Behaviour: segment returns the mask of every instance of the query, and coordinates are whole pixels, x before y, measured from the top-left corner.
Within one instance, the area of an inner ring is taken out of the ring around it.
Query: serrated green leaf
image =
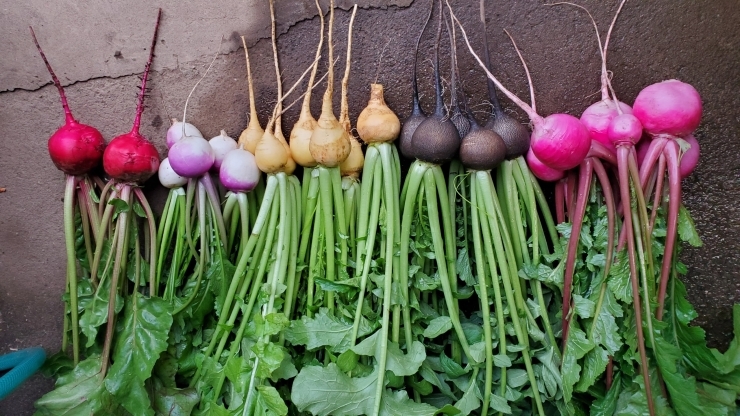
[[[294,381],[290,399],[299,411],[307,411],[316,415],[336,415],[351,416],[369,414],[373,413],[375,390],[378,381],[377,368],[370,376],[352,378],[343,373],[335,364],[331,363],[326,367],[308,366],[303,368]],[[405,391],[393,392],[386,390],[383,395],[380,414],[386,416],[396,415],[415,416],[432,416],[437,411],[434,407],[424,404],[414,402],[409,399]]]
[[[679,210],[679,214],[677,227],[680,240],[686,242],[694,247],[702,247],[702,242],[697,232],[692,218],[685,206],[681,205]]]
[[[596,306],[595,302],[592,301],[578,294],[574,294],[573,299],[575,312],[580,318],[587,319],[592,317]]]
[[[116,339],[115,347],[112,357],[113,364],[110,368],[105,380],[106,389],[131,413],[139,415],[153,415],[151,408],[151,402],[144,386],[145,381],[151,376],[153,368],[161,353],[167,349],[167,337],[172,321],[171,308],[170,304],[160,298],[148,298],[136,293],[128,301],[124,311],[123,320],[123,329]]]
[[[590,386],[591,387],[605,370],[609,360],[607,350],[597,346],[586,354],[583,362],[583,366],[579,380],[575,386],[574,389],[579,392],[586,392]]]
[[[422,335],[426,338],[435,338],[449,331],[452,327],[452,322],[450,316],[441,316],[432,320],[424,331]]]
[[[627,304],[631,304],[632,298],[629,261],[626,250],[622,250],[617,253],[616,259],[612,265],[607,283],[609,288],[617,299]]]
[[[396,343],[388,340],[386,351],[381,351],[378,341],[382,331],[380,330],[350,349],[358,355],[373,356],[379,361],[381,353],[386,353],[386,370],[400,377],[412,375],[416,373],[426,357],[424,345],[417,341],[413,341],[409,349],[407,354],[404,354]]]
[[[192,388],[179,389],[172,387],[164,387],[158,379],[154,379],[154,390],[150,392],[153,399],[152,406],[156,416],[190,416],[194,408],[199,403],[200,398],[196,389]]]
[[[320,347],[329,346],[335,353],[341,353],[350,348],[353,324],[348,322],[344,322],[330,313],[327,308],[322,308],[312,319],[305,315],[299,320],[292,321],[289,327],[285,329],[284,334],[287,341],[294,345],[305,345],[307,349],[314,350]],[[362,337],[372,332],[373,328],[369,322],[363,318],[361,321],[358,337]]]

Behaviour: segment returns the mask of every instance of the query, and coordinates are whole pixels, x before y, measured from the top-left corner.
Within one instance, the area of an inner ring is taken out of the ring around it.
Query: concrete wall
[[[121,2],[101,0],[3,2],[0,22],[0,174],[0,236],[0,352],[41,344],[51,353],[60,347],[64,259],[62,208],[63,175],[50,163],[44,143],[63,120],[57,94],[31,41],[27,26],[31,24],[66,89],[73,111],[80,121],[96,126],[107,139],[129,130],[157,6],[164,10],[142,130],[162,151],[169,118],[181,115],[186,97],[218,50],[216,64],[194,93],[188,109],[189,119],[211,138],[222,128],[234,137],[245,127],[247,107],[244,58],[238,35],[247,36],[263,124],[274,101],[274,74],[269,38],[270,22],[266,0],[194,2],[132,0]],[[725,348],[731,334],[731,305],[740,299],[740,212],[735,204],[740,198],[738,147],[740,128],[738,88],[740,84],[740,18],[736,0],[656,0],[627,2],[610,44],[609,67],[614,73],[614,86],[621,99],[630,103],[643,86],[675,77],[695,85],[704,98],[704,118],[697,136],[702,144],[702,159],[696,172],[684,182],[685,202],[693,214],[705,247],[684,251],[683,260],[690,266],[687,281],[691,298],[714,346]],[[489,31],[496,60],[496,73],[515,93],[527,98],[526,77],[502,28],[508,29],[520,46],[532,73],[540,113],[567,112],[577,115],[598,97],[599,60],[593,29],[583,13],[571,7],[545,7],[541,1],[489,1]],[[352,65],[350,108],[353,121],[366,102],[370,82],[377,80],[385,85],[387,103],[403,117],[409,113],[412,46],[429,6],[430,0],[362,0],[355,25]],[[319,24],[312,0],[278,0],[277,9],[280,57],[285,85],[291,85],[312,60]],[[38,375],[0,405],[0,415],[31,415],[33,402],[53,385]],[[485,80],[462,45],[459,49],[461,72],[473,105],[485,100]],[[473,45],[481,46],[477,23],[477,1],[455,0],[452,7],[471,32]],[[426,107],[431,106],[431,42],[422,42],[419,73]],[[592,12],[604,34],[618,1],[581,0]],[[336,45],[342,63],[350,0],[337,0]],[[151,198],[161,206],[163,191],[153,182],[146,187]],[[296,107],[284,117],[287,129],[297,118]],[[443,45],[443,68],[447,69],[447,45]],[[314,101],[314,114],[319,112],[318,99]]]

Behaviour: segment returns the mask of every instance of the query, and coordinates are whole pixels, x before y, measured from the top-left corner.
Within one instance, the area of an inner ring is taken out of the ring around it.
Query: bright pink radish
[[[187,183],[188,179],[179,175],[173,170],[171,166],[168,158],[164,158],[160,164],[158,171],[158,177],[161,184],[167,188],[171,189],[176,188],[182,187]]]
[[[210,170],[214,163],[215,158],[213,150],[208,141],[201,137],[190,136],[186,136],[175,143],[170,149],[168,153],[168,158],[173,169],[178,175],[189,178],[193,178],[201,176]]]
[[[643,139],[639,141],[635,148],[636,150],[636,154],[638,166],[642,166],[646,156],[650,147],[651,141],[643,138]]]
[[[220,167],[225,156],[231,151],[237,149],[238,146],[236,140],[227,135],[225,131],[221,129],[220,135],[212,138],[208,141],[213,151],[215,158],[213,166],[217,171]]]
[[[673,79],[650,85],[643,89],[638,95],[633,106],[633,113],[642,123],[645,130],[652,135],[665,134],[682,137],[692,133],[699,125],[702,113],[702,103],[699,94],[692,85]]]
[[[619,114],[614,101],[610,98],[606,98],[589,106],[581,115],[580,120],[588,130],[593,140],[597,141],[613,151],[617,150],[607,136],[607,131],[612,119]],[[628,105],[620,101],[618,102],[622,113],[632,114],[632,108]]]
[[[541,162],[554,169],[563,170],[571,169],[579,165],[587,155],[590,148],[591,139],[588,130],[576,117],[566,114],[554,114],[542,119],[532,119],[534,126],[530,145],[533,152]]]
[[[167,147],[170,148],[178,141],[184,136],[188,136],[203,137],[202,133],[193,125],[189,123],[184,123],[174,118],[172,119],[173,125],[167,130],[166,143]]]
[[[542,163],[534,154],[531,148],[530,148],[526,156],[527,164],[532,172],[538,179],[549,182],[553,182],[563,178],[564,176],[564,171],[560,170],[554,169]]]
[[[700,155],[700,148],[699,143],[693,135],[688,135],[683,139],[690,145],[689,149],[683,151],[680,159],[679,172],[682,179],[688,177],[694,170],[698,164]]]
[[[59,128],[48,140],[48,148],[50,157],[57,168],[67,174],[72,175],[82,175],[99,164],[105,148],[105,142],[100,132],[95,128],[77,122],[72,115],[62,86],[41,48],[36,38],[33,28],[29,28],[36,47],[48,70],[59,93],[65,114],[65,125]]]
[[[621,144],[634,146],[642,137],[642,125],[637,117],[631,114],[620,114],[612,119],[607,132],[607,136],[614,147]]]
[[[131,132],[115,137],[111,141],[105,150],[103,157],[103,165],[107,174],[113,178],[126,182],[142,183],[157,173],[160,162],[160,157],[156,148],[151,142],[139,133],[141,118],[144,108],[143,104],[146,90],[146,84],[154,54],[161,13],[161,8],[158,12],[153,38],[150,49],[150,55],[145,68],[134,122]]]
[[[254,155],[242,148],[238,148],[229,152],[224,159],[219,170],[219,179],[225,188],[233,192],[249,192],[257,185],[261,173],[257,166]]]

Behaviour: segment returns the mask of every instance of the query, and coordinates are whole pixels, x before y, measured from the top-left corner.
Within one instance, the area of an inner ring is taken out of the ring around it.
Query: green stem
[[[64,224],[65,242],[67,258],[66,271],[70,304],[72,335],[73,361],[76,366],[79,361],[79,326],[77,288],[77,265],[75,247],[75,229],[74,220],[75,194],[77,183],[77,177],[72,175],[67,175],[64,199]]]
[[[333,189],[331,174],[330,170],[335,168],[318,167],[319,172],[320,192],[320,199],[322,215],[323,227],[325,235],[326,248],[325,253],[326,265],[326,273],[325,278],[330,281],[336,281],[336,276],[335,265],[336,267],[335,252],[334,207],[332,195]],[[331,313],[334,309],[334,292],[328,291],[326,294],[326,305]]]

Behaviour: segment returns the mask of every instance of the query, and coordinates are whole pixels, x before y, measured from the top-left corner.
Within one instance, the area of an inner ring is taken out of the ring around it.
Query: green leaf
[[[516,369],[511,369],[507,371],[507,385],[512,388],[518,388],[522,386],[528,382],[528,375],[526,370],[515,368]]]
[[[82,361],[70,372],[60,377],[56,382],[54,390],[46,394],[35,403],[37,409],[36,416],[78,416],[101,415],[123,415],[122,410],[104,386],[104,381],[101,375],[101,360],[99,355],[93,355]]]
[[[350,348],[353,324],[342,321],[328,312],[328,309],[322,308],[312,319],[305,315],[300,320],[292,321],[289,327],[284,331],[285,339],[293,345],[305,345],[307,349],[312,350],[322,347],[327,346],[337,353],[341,353]],[[373,328],[367,320],[361,320],[358,337],[364,336],[372,332]]]
[[[617,253],[616,259],[610,270],[610,275],[607,283],[609,288],[617,299],[627,304],[631,304],[632,297],[629,262],[626,249],[623,249]]]
[[[147,216],[142,206],[139,201],[135,200],[133,204],[133,211],[141,218],[146,218]]]
[[[512,362],[509,356],[504,354],[497,354],[499,355],[494,355],[493,358],[494,366],[502,368],[505,367],[510,367],[512,366]]]
[[[459,364],[453,360],[442,353],[440,356],[440,363],[442,368],[445,373],[450,379],[454,379],[462,376],[468,372]]]
[[[258,378],[270,378],[273,372],[281,367],[284,357],[287,353],[284,348],[276,344],[269,342],[257,342],[251,349],[259,360],[256,372]]]
[[[451,329],[452,325],[451,318],[448,316],[441,316],[432,320],[424,331],[422,335],[426,338],[435,338],[445,333]]]
[[[63,351],[60,351],[51,356],[47,357],[40,370],[39,370],[46,378],[57,377],[73,370],[74,366],[72,358],[70,358],[68,354]]]
[[[194,408],[199,403],[200,398],[196,389],[192,388],[179,389],[171,387],[164,387],[160,381],[156,379],[154,381],[154,391],[152,391],[153,403],[153,409],[157,416],[190,416]]]
[[[506,414],[511,414],[512,410],[508,403],[506,399],[502,397],[495,394],[492,394],[490,398],[490,408],[495,411],[500,412]]]
[[[476,278],[474,277],[471,269],[470,258],[467,248],[464,247],[458,251],[456,262],[456,268],[459,278],[465,282],[469,286],[473,286],[477,284]]]
[[[162,352],[167,349],[168,332],[172,323],[172,317],[169,303],[159,298],[147,298],[139,294],[135,293],[126,306],[123,318],[123,331],[117,336],[113,357],[113,364],[110,368],[104,384],[109,392],[118,399],[129,412],[139,415],[154,415],[150,400],[144,387],[145,381],[151,376],[153,367]]]
[[[228,259],[224,253],[219,239],[214,238],[211,242],[211,248],[213,254],[208,263],[208,267],[204,277],[205,281],[210,282],[210,286],[215,299],[215,306],[214,310],[219,317],[224,304],[230,282],[235,272],[236,268]]]
[[[699,415],[712,416],[723,416],[727,414],[725,409],[716,402],[710,402],[706,400],[701,400],[697,392],[696,380],[693,376],[689,376],[682,373],[677,366],[677,362],[680,362],[682,358],[682,351],[677,347],[668,342],[656,334],[655,338],[656,344],[656,349],[654,352],[659,368],[672,402],[673,407],[679,416]]]
[[[694,247],[702,247],[702,242],[697,232],[692,218],[685,206],[681,205],[679,210],[679,214],[677,227],[680,240],[686,242]]]
[[[257,386],[257,406],[255,414],[260,415],[273,415],[284,416],[288,414],[288,408],[275,388],[271,386]]]
[[[481,406],[481,402],[479,398],[482,395],[475,380],[471,378],[468,387],[462,397],[454,405],[459,411],[460,409],[460,414],[466,416],[470,414]]]
[[[577,361],[584,357],[588,352],[594,348],[593,342],[588,339],[583,331],[575,325],[574,321],[571,321],[567,344],[563,358],[562,371],[563,393],[566,402],[570,401],[572,394],[574,385],[579,381],[580,377],[581,367]]]
[[[108,205],[110,205],[114,206],[115,210],[114,211],[114,215],[116,215],[124,212],[128,212],[130,208],[128,204],[124,201],[118,198],[114,198],[108,201]]]
[[[308,366],[303,368],[294,381],[290,399],[300,412],[306,411],[316,415],[335,415],[350,416],[372,414],[374,405],[375,390],[378,379],[377,370],[368,376],[352,378],[343,373],[335,364],[331,363],[326,367]],[[405,391],[393,392],[386,390],[383,396],[380,414],[389,416],[393,415],[416,416],[434,415],[437,409],[428,405],[414,402],[409,399]]]
[[[576,294],[573,297],[575,313],[580,317],[584,319],[591,318],[594,314],[596,303],[580,295]]]
[[[355,352],[350,349],[341,354],[337,359],[336,363],[340,369],[344,372],[352,372],[357,365],[359,361],[359,356]]]
[[[622,340],[619,332],[620,332],[614,316],[607,311],[607,308],[602,307],[597,318],[596,317],[592,323],[593,327],[591,329],[594,343],[601,345],[612,355],[616,354],[622,345]]]
[[[359,290],[359,289],[356,285],[344,283],[340,281],[331,281],[326,279],[320,278],[314,278],[315,283],[323,290],[338,293],[346,294],[350,297],[354,297]]]
[[[584,392],[588,390],[605,370],[609,360],[607,351],[600,347],[596,347],[588,352],[583,363],[583,368],[579,380],[575,386],[575,391]]]
[[[592,404],[590,414],[592,416],[612,416],[616,413],[617,400],[622,390],[621,376],[621,372],[616,372],[610,389],[602,397],[598,397]]]
[[[412,375],[416,373],[426,357],[424,345],[417,341],[413,341],[409,349],[407,355],[403,353],[397,344],[391,341],[387,341],[387,346],[384,352],[378,343],[378,338],[382,335],[380,330],[375,333],[351,349],[354,352],[359,355],[369,356],[373,356],[379,361],[382,353],[385,352],[386,356],[386,370],[400,377]]]

